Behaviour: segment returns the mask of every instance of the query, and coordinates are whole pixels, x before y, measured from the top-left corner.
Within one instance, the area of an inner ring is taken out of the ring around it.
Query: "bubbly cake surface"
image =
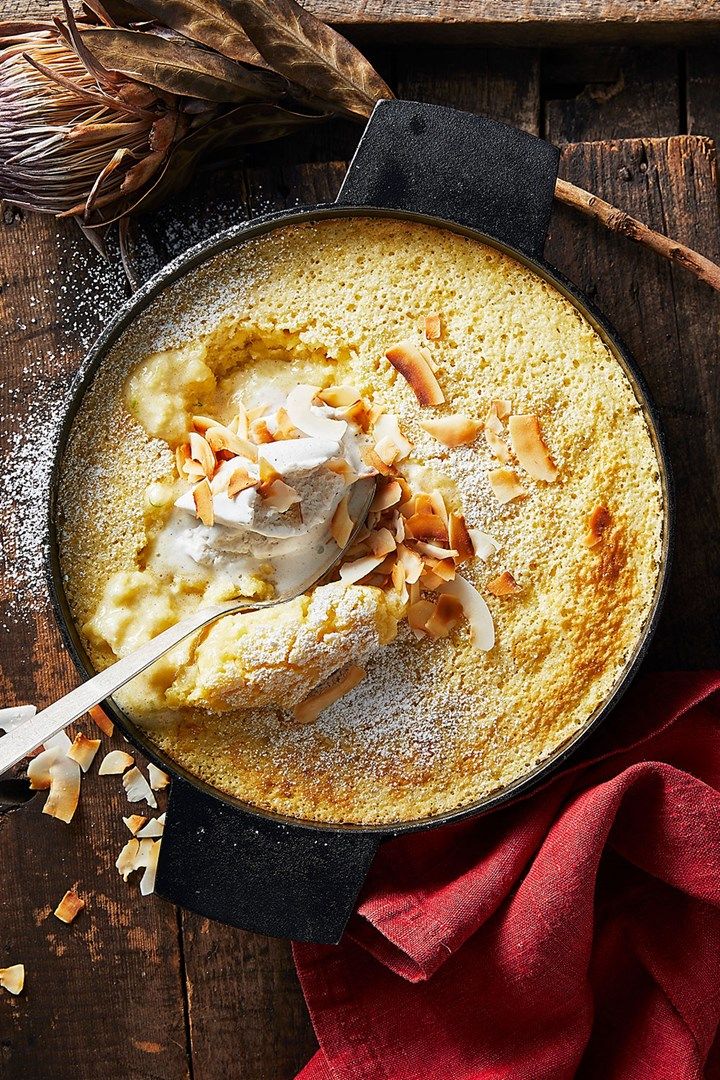
[[[637,646],[655,594],[660,562],[663,512],[658,462],[643,414],[628,378],[598,334],[553,287],[515,261],[477,242],[437,228],[382,219],[356,218],[285,227],[215,258],[161,296],[125,334],[99,372],[78,413],[64,461],[60,492],[60,547],[67,594],[93,663],[99,667],[210,597],[180,579],[160,590],[142,576],[149,540],[164,512],[163,485],[172,485],[173,456],[165,441],[148,436],[129,410],[144,418],[146,402],[157,402],[158,384],[132,378],[149,356],[172,351],[178,371],[194,371],[200,356],[213,375],[210,384],[200,369],[192,393],[202,402],[231,385],[250,397],[266,384],[349,384],[396,416],[414,447],[402,470],[416,490],[439,489],[473,526],[491,535],[500,549],[486,564],[477,558],[462,570],[484,595],[494,618],[497,644],[486,654],[473,648],[466,623],[444,640],[417,640],[376,588],[330,585],[328,595],[302,598],[289,615],[255,617],[250,627],[234,633],[228,618],[201,640],[181,646],[117,698],[162,750],[193,774],[250,803],[301,818],[336,822],[387,823],[424,817],[468,805],[524,776],[580,730],[608,697]],[[482,420],[492,399],[510,399],[515,413],[536,415],[560,476],[556,483],[526,483],[527,497],[500,505],[487,475],[499,465],[482,435],[471,444],[449,449],[423,429],[421,421],[458,412]],[[272,664],[275,679],[296,679],[303,665],[325,664],[328,677],[360,658],[368,676],[309,725],[297,725],[286,711],[242,694],[232,698],[232,671]],[[404,338],[429,347],[446,404],[425,410],[384,354]],[[122,571],[110,643],[93,629],[111,577]],[[588,519],[599,504],[608,508],[612,523],[601,545],[587,547]],[[521,589],[513,596],[495,597],[486,587],[501,571],[510,571]],[[428,313],[440,313],[442,336],[427,342],[419,328]],[[147,505],[150,482],[159,493],[156,507]]]

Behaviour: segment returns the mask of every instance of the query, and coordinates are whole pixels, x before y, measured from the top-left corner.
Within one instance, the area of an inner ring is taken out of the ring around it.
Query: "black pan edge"
[[[373,833],[388,837],[441,825],[486,813],[532,792],[567,763],[612,711],[634,679],[654,634],[668,587],[675,514],[675,505],[670,466],[661,425],[642,373],[606,317],[567,278],[544,261],[535,260],[481,232],[428,215],[364,206],[320,205],[270,213],[224,231],[192,247],[161,270],[125,302],[91,347],[72,385],[71,404],[56,437],[48,509],[48,542],[46,567],[51,603],[64,641],[82,678],[94,674],[71,615],[62,582],[56,530],[57,490],[63,455],[77,409],[99,365],[139,312],[145,309],[162,291],[211,258],[241,243],[279,227],[338,217],[366,216],[416,221],[455,232],[499,250],[544,278],[572,303],[600,335],[627,374],[647,422],[659,464],[665,511],[661,560],[652,606],[641,636],[609,698],[595,710],[582,728],[536,767],[514,783],[477,802],[444,813],[406,822],[379,824],[330,823],[293,818],[249,804],[215,788],[191,774],[165,756],[110,699],[103,705],[125,736],[154,763],[218,799],[252,815],[314,831]]]

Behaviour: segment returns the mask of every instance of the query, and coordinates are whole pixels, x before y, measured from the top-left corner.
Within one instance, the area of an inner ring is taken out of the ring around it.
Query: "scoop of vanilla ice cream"
[[[219,490],[213,493],[214,524],[209,528],[196,518],[192,489],[188,489],[175,502],[175,511],[157,538],[154,547],[155,565],[182,565],[187,571],[188,563],[230,575],[251,574],[262,564],[272,563],[277,581],[310,572],[312,563],[319,560],[331,539],[329,528],[336,508],[355,480],[372,472],[362,461],[360,435],[353,425],[335,420],[326,426],[335,438],[307,434],[260,445],[257,457],[268,464],[296,494],[299,501],[283,512],[265,501],[254,488],[249,488],[232,497]],[[312,405],[312,422],[331,420],[336,411],[327,406]],[[237,458],[222,464],[215,475],[212,487],[222,488],[222,473],[232,473],[237,467]],[[346,476],[328,467],[330,461],[344,460],[350,468]],[[242,464],[253,479],[259,478],[260,465],[243,459]]]

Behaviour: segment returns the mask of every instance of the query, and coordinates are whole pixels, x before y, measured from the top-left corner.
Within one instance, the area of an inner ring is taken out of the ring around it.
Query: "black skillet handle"
[[[541,258],[548,229],[560,152],[547,142],[486,117],[439,106],[399,100],[382,100],[375,106],[336,201],[341,205],[382,207],[427,214],[479,230],[535,258]]]
[[[272,936],[322,943],[336,943],[341,937],[381,838],[377,835],[306,828],[252,815],[208,795],[181,778],[172,781],[156,879],[156,892],[167,900],[217,921]]]

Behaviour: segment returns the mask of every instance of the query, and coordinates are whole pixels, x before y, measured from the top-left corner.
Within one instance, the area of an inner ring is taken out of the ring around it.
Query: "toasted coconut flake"
[[[266,419],[261,417],[254,420],[249,424],[248,436],[252,443],[259,445],[263,445],[271,443],[275,441],[275,437],[268,425]]]
[[[523,487],[516,472],[509,468],[502,467],[488,471],[488,477],[492,491],[499,503],[504,505],[516,499],[524,497],[528,494]]]
[[[281,513],[287,512],[291,507],[300,503],[301,498],[297,491],[280,479],[276,479],[269,486],[263,497],[265,505],[274,509]]]
[[[451,513],[448,530],[450,547],[458,552],[456,559],[458,565],[474,557],[475,553],[474,546],[463,515],[456,513]]]
[[[144,826],[148,819],[145,815],[131,815],[127,817],[123,817],[123,821],[133,836],[137,835],[140,829]]]
[[[427,359],[421,350],[411,342],[405,341],[393,347],[386,352],[386,357],[395,369],[406,379],[421,406],[434,406],[442,404],[445,400],[444,395]]]
[[[79,913],[86,906],[84,900],[78,896],[74,889],[70,889],[65,894],[55,910],[54,915],[62,922],[68,924],[72,923]]]
[[[382,475],[388,477],[395,477],[395,472],[392,466],[385,463],[381,457],[379,456],[374,448],[367,446],[361,447],[361,456],[366,465]]]
[[[435,606],[431,601],[424,599],[420,599],[410,604],[408,609],[407,618],[408,624],[413,630],[420,631],[424,631],[427,621],[432,616]]]
[[[423,541],[416,541],[414,550],[424,555],[436,560],[443,560],[449,558],[453,559],[457,558],[459,553],[456,549],[448,548]]]
[[[336,508],[331,521],[330,531],[333,538],[340,549],[345,548],[349,541],[354,527],[354,523],[351,518],[348,511],[348,496],[344,495]]]
[[[12,994],[17,996],[21,993],[24,987],[25,971],[23,964],[17,964],[8,967],[0,969],[0,986]]]
[[[481,651],[489,651],[493,648],[495,641],[495,632],[492,616],[485,600],[474,586],[460,575],[456,575],[455,579],[443,587],[443,593],[457,598],[462,605],[471,630],[471,640],[474,647]]]
[[[259,458],[259,492],[262,496],[267,492],[272,484],[277,480],[283,480],[282,476],[266,458],[261,455]]]
[[[81,776],[79,765],[62,754],[50,765],[50,789],[42,812],[70,824],[79,803]],[[59,751],[50,751],[56,753]]]
[[[339,681],[327,689],[311,695],[292,709],[294,718],[299,724],[306,724],[314,722],[323,710],[349,692],[362,681],[366,673],[364,669],[352,663],[347,669]]]
[[[100,706],[95,706],[89,710],[88,714],[92,720],[103,733],[109,737],[113,736],[114,730],[114,724],[104,711]]]
[[[386,556],[395,551],[397,546],[396,540],[388,528],[381,528],[371,533],[368,540],[372,554],[376,556]]]
[[[439,590],[444,583],[444,579],[426,567],[420,579],[421,588],[425,591],[433,592]]]
[[[469,528],[468,532],[471,538],[475,556],[486,562],[499,550],[499,545],[492,537],[480,530],[475,528]]]
[[[129,802],[134,802],[145,800],[152,808],[157,809],[157,802],[150,786],[147,780],[135,765],[128,772],[123,775],[122,781]]]
[[[435,514],[425,513],[415,513],[406,519],[405,524],[406,534],[416,539],[427,541],[438,541],[448,544],[448,529],[442,519]]]
[[[145,871],[140,882],[140,891],[141,895],[149,895],[154,892],[156,875],[161,841],[160,839],[155,840],[147,838],[140,841],[141,849],[139,858],[141,858],[145,867]]]
[[[557,479],[559,472],[543,439],[538,418],[533,415],[511,415],[507,421],[512,448],[520,464],[533,479],[552,483]]]
[[[435,341],[440,339],[442,331],[440,314],[433,313],[425,316],[424,326],[425,336],[428,340]]]
[[[136,834],[138,839],[153,838],[157,838],[162,836],[164,831],[164,822],[165,814],[157,818],[151,818]]]
[[[424,564],[423,560],[416,552],[411,550],[403,544],[399,544],[397,550],[398,558],[405,568],[406,580],[409,585],[413,585],[418,582],[424,569]]]
[[[426,562],[427,571],[433,574],[439,580],[445,582],[453,580],[456,574],[456,566],[453,558],[446,558],[444,559],[431,559]]]
[[[395,513],[392,520],[392,527],[394,531],[395,539],[398,544],[404,541],[405,537],[405,530],[404,519],[401,514]]]
[[[247,440],[249,430],[248,413],[242,403],[237,403],[237,407],[238,411],[228,425],[229,429],[243,439]]]
[[[27,776],[32,790],[46,790],[50,787],[51,781],[50,767],[58,758],[62,754],[55,748],[45,750],[32,759],[29,763],[27,771]]]
[[[90,767],[100,746],[100,739],[89,739],[81,732],[76,735],[71,747],[67,752],[67,756],[81,767],[83,773],[86,773]]]
[[[208,527],[212,527],[214,523],[214,513],[212,493],[208,479],[204,479],[192,489],[192,494],[196,512],[196,516]]]
[[[425,431],[444,445],[451,448],[472,443],[478,436],[482,428],[481,423],[463,414],[452,414],[448,416],[428,419],[420,422],[421,426]]]
[[[0,731],[8,733],[22,726],[26,721],[30,719],[36,714],[37,710],[36,706],[32,705],[21,705],[0,709]]]
[[[226,451],[234,455],[245,458],[252,462],[256,462],[258,457],[257,446],[252,442],[234,433],[225,426],[216,424],[208,429],[205,436],[206,440],[213,452],[218,453],[222,451]]]
[[[521,587],[515,580],[512,574],[508,571],[503,571],[501,574],[487,582],[487,590],[493,595],[500,598],[504,598],[515,594],[521,591]]]
[[[424,628],[427,634],[434,638],[444,638],[461,623],[464,617],[464,607],[458,598],[447,594],[442,594],[438,598],[431,615],[427,620]]]
[[[317,387],[300,385],[291,390],[287,398],[286,407],[290,420],[295,427],[304,434],[312,437],[336,440],[340,440],[347,430],[347,421],[332,419],[313,409],[312,402],[319,391]]]
[[[67,755],[72,747],[72,742],[64,730],[58,732],[54,735],[47,739],[43,746],[45,750],[58,749],[62,755]]]
[[[150,787],[155,791],[162,790],[170,784],[170,777],[166,772],[156,766],[152,763],[148,763],[148,772]]]
[[[379,483],[376,493],[370,508],[370,512],[380,512],[387,509],[399,503],[402,496],[402,489],[397,480],[391,480],[388,482]]]
[[[449,522],[449,515],[444,497],[440,491],[436,489],[430,492],[429,497],[433,512],[437,514],[447,526]]]
[[[490,402],[490,409],[497,417],[501,421],[505,420],[512,412],[512,401],[505,399],[496,399]]]
[[[115,864],[118,871],[126,883],[133,870],[139,869],[138,859],[140,848],[140,841],[134,838],[128,841],[121,850]]]
[[[364,432],[368,431],[372,423],[374,412],[362,399],[353,404],[339,409],[336,414],[338,418],[355,425]]]
[[[352,584],[356,583],[377,569],[384,560],[385,555],[368,555],[360,558],[356,560],[344,563],[341,567],[339,573],[341,581],[345,584]]]
[[[400,596],[403,603],[408,603],[409,598],[409,594],[406,582],[406,573],[404,564],[400,561],[396,560],[393,566],[391,576],[392,583],[395,590]]]
[[[102,761],[98,770],[98,775],[118,775],[123,773],[134,764],[134,758],[129,754],[121,750],[113,750],[108,753]]]
[[[274,419],[274,435],[275,441],[284,440],[295,439],[299,437],[301,433],[292,424],[285,408],[281,406],[277,409]]]
[[[332,458],[326,462],[325,468],[329,471],[339,476],[345,481],[348,486],[352,485],[358,478],[358,474],[345,458]]]
[[[490,428],[485,426],[485,437],[488,445],[495,457],[500,461],[508,464],[511,460],[511,455],[508,447],[504,440],[495,432]]]
[[[410,453],[414,445],[402,434],[396,414],[384,413],[378,417],[374,427],[373,433],[376,440],[376,451],[382,459],[389,465],[396,460],[404,460]],[[379,449],[380,445],[394,448],[394,455],[388,459]]]
[[[333,408],[341,408],[351,406],[361,401],[361,396],[354,388],[344,385],[334,385],[318,391],[317,396],[320,401]]]
[[[200,464],[207,478],[211,477],[216,467],[216,459],[212,449],[207,441],[205,437],[195,432],[190,432],[190,459]]]
[[[234,458],[227,471],[223,469],[219,470],[211,484],[211,489],[214,494],[225,490],[228,498],[232,498],[241,492],[255,486],[258,481],[250,475],[245,467],[236,463]],[[216,486],[216,481],[223,474],[223,480]]]
[[[203,415],[194,415],[192,418],[192,424],[196,432],[204,436],[207,430],[217,424],[217,421]]]

